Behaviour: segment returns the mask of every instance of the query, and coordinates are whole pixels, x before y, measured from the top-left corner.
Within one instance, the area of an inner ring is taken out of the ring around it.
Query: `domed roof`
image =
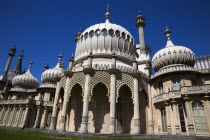
[[[56,82],[56,78],[60,76],[63,72],[63,69],[60,64],[60,60],[62,57],[62,55],[57,56],[59,57],[59,61],[55,67],[51,69],[48,69],[43,72],[41,76],[41,79],[43,83],[47,82],[54,83]]]
[[[15,86],[19,86],[25,88],[34,89],[32,88],[37,88],[39,84],[37,79],[31,74],[31,66],[33,63],[34,62],[30,62],[30,66],[26,73],[19,75],[15,76],[12,80],[12,85]]]
[[[75,60],[77,60],[82,57],[87,55],[91,52],[94,55],[111,55],[114,53],[117,55],[125,56],[126,57],[131,58],[131,59],[135,57],[136,53],[135,45],[134,40],[132,36],[126,29],[119,25],[110,23],[109,20],[109,12],[107,12],[106,15],[106,22],[104,23],[97,24],[93,25],[86,29],[83,33],[79,34],[79,38],[77,40],[77,44],[75,56]]]
[[[182,64],[186,65],[191,66],[193,67],[195,63],[195,58],[194,54],[189,48],[181,46],[175,46],[172,41],[171,42],[170,35],[171,31],[167,28],[165,32],[163,32],[167,35],[168,39],[167,42],[166,47],[160,50],[153,56],[152,61],[152,65],[155,70],[156,71],[157,71],[163,67],[166,66],[174,64]]]

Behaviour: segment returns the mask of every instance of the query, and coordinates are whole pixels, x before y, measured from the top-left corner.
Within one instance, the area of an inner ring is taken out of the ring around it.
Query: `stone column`
[[[113,72],[110,77],[111,77],[110,94],[110,120],[109,133],[111,134],[115,134],[116,132],[116,123],[115,125],[116,121],[116,76]]]
[[[133,101],[134,105],[134,132],[135,134],[139,134],[140,132],[140,121],[139,106],[139,94],[138,79],[138,68],[137,63],[135,60],[133,63],[133,74],[132,72],[133,77],[134,91],[134,97]]]
[[[170,107],[169,103],[165,103],[166,117],[167,117],[166,121],[167,119],[167,130],[169,135],[171,135],[172,134],[171,123],[170,108]]]
[[[38,106],[36,117],[34,126],[33,127],[33,128],[37,128],[39,123],[41,112],[41,106]]]
[[[86,74],[85,83],[85,91],[83,99],[83,111],[82,118],[81,129],[81,133],[88,133],[88,119],[89,105],[90,91],[91,77],[90,73],[88,73]]]
[[[81,129],[81,133],[88,133],[88,121],[89,105],[90,93],[91,79],[91,75],[94,71],[94,69],[92,69],[92,53],[90,53],[88,57],[88,63],[87,68],[86,68],[83,70],[86,75],[85,78],[85,90],[83,100],[83,109],[82,118]]]
[[[44,107],[43,119],[42,117],[40,128],[43,129],[44,129],[46,125],[47,111],[47,107]]]
[[[8,113],[9,114],[11,109],[9,105],[6,112],[7,113],[5,113],[3,125],[5,126],[7,122],[8,117]]]
[[[26,109],[24,114],[23,123],[22,127],[25,128],[27,125],[28,117],[29,111],[29,107],[30,106],[26,105]]]
[[[65,90],[64,100],[62,109],[61,116],[60,130],[63,131],[67,130],[66,129],[65,125],[66,127],[66,116],[67,112],[65,111],[67,111],[68,101],[69,99],[68,98],[70,91],[69,92],[70,88],[69,90],[70,82],[70,77],[67,77],[66,83]]]
[[[209,127],[210,125],[210,97],[207,93],[204,97],[205,102],[204,105],[206,107],[204,107],[207,113],[206,117]],[[210,127],[209,128],[210,130]]]
[[[175,126],[175,129],[176,135],[180,135],[180,128],[179,124],[178,113],[177,102],[176,101],[172,101],[173,105],[172,104],[173,110],[173,114]]]
[[[135,132],[133,133],[137,134],[140,134],[140,121],[139,106],[139,91],[138,84],[138,80],[137,78],[133,78],[134,86],[134,125],[135,129],[134,127]]]
[[[152,104],[152,100],[151,89],[150,83],[148,83],[148,96],[149,100],[148,115],[148,134],[154,134],[154,130],[153,119]]]
[[[11,115],[9,122],[9,126],[12,126],[13,123],[15,118],[14,116],[16,111],[16,105],[14,105]]]
[[[57,82],[56,91],[55,98],[54,102],[52,115],[51,119],[50,130],[55,130],[56,125],[55,125],[57,117],[58,104],[59,98],[60,83],[60,81]]]
[[[110,84],[110,119],[109,134],[115,134],[116,132],[116,75],[119,71],[116,67],[116,58],[115,54],[113,54],[111,68],[112,66],[112,68],[108,70],[110,74],[110,81],[111,79]]]
[[[16,128],[18,126],[19,118],[20,118],[21,110],[22,106],[20,104],[19,109],[18,111],[17,111],[14,125]]]
[[[188,127],[189,135],[197,135],[195,133],[193,121],[192,115],[193,115],[191,112],[191,108],[192,110],[191,105],[189,98],[190,97],[186,97],[184,98],[185,100],[185,104],[187,115],[188,123]]]

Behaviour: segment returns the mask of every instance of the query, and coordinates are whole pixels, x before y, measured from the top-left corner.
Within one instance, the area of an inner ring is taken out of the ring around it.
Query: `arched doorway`
[[[140,122],[140,133],[142,134],[146,134],[147,130],[146,132],[147,129],[146,121],[147,123],[146,119],[147,105],[148,104],[147,101],[147,92],[146,94],[145,90],[143,90],[138,93],[140,93],[139,96],[139,108]]]
[[[116,109],[117,129],[117,133],[130,133],[131,129],[131,123],[134,112],[133,109],[134,104],[133,106],[132,94],[130,89],[127,85],[123,85],[119,90],[119,96],[117,100]]]
[[[108,133],[109,127],[109,117],[110,105],[108,95],[108,90],[106,86],[102,83],[98,83],[98,84],[94,86],[93,91],[93,93],[91,97],[90,106],[90,110],[92,113],[92,117],[91,115],[92,121],[92,125],[89,127],[91,127],[90,131],[94,133]]]
[[[78,131],[80,130],[80,126],[82,121],[82,115],[83,107],[82,88],[79,84],[75,84],[77,85],[74,85],[71,91],[71,94],[68,105],[69,106],[68,109],[68,117],[67,115],[69,122],[69,126],[68,130],[71,131]]]

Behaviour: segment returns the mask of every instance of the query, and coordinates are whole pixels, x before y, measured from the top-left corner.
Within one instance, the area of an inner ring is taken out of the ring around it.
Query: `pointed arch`
[[[90,128],[93,128],[89,131],[96,133],[104,133],[108,132],[109,128],[109,121],[104,121],[109,119],[110,104],[109,101],[108,89],[107,87],[104,83],[100,82],[93,87],[92,95],[90,99]]]
[[[129,133],[131,132],[131,128],[132,120],[134,113],[134,109],[133,111],[134,106],[132,98],[132,92],[129,86],[125,84],[119,88],[117,101],[116,108],[117,127],[117,133]]]
[[[68,104],[67,117],[68,122],[67,123],[69,132],[70,131],[78,131],[80,130],[80,126],[82,121],[83,102],[83,90],[81,84],[77,83],[73,85],[71,90],[70,92],[70,96]]]

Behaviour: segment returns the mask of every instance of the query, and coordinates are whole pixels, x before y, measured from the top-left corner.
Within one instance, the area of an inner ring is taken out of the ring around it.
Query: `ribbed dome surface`
[[[60,76],[63,72],[63,68],[60,67],[60,63],[59,63],[56,65],[57,66],[51,69],[48,69],[43,72],[41,76],[41,79],[43,83],[47,82],[51,82],[52,83],[56,82],[56,78]]]
[[[37,79],[32,75],[30,69],[25,73],[17,76],[16,76],[13,78],[12,83],[13,86],[18,86],[31,89],[33,88],[37,88],[39,84]]]
[[[156,71],[157,71],[163,67],[170,65],[177,64],[182,64],[186,65],[191,66],[193,67],[195,63],[195,58],[194,54],[189,48],[181,46],[178,46],[174,45],[170,38],[170,34],[171,32],[166,26],[166,30],[164,32],[166,35],[168,39],[166,45],[166,47],[160,50],[153,56],[152,61],[152,65],[155,70]]]
[[[121,55],[126,57],[133,58],[134,57],[136,53],[134,40],[130,33],[124,28],[119,25],[114,24],[107,22],[103,23],[102,23],[91,26],[84,31],[80,36],[79,40],[77,42],[76,52],[75,56],[75,60],[87,55],[92,51],[92,54],[111,55],[114,51],[116,55]]]
[[[183,64],[188,65],[193,67],[195,63],[194,54],[190,49],[182,46],[169,46],[171,47],[167,47],[163,49],[162,49],[156,53],[152,59],[152,65],[155,70],[156,71],[157,71],[161,68],[168,65],[177,64]]]

